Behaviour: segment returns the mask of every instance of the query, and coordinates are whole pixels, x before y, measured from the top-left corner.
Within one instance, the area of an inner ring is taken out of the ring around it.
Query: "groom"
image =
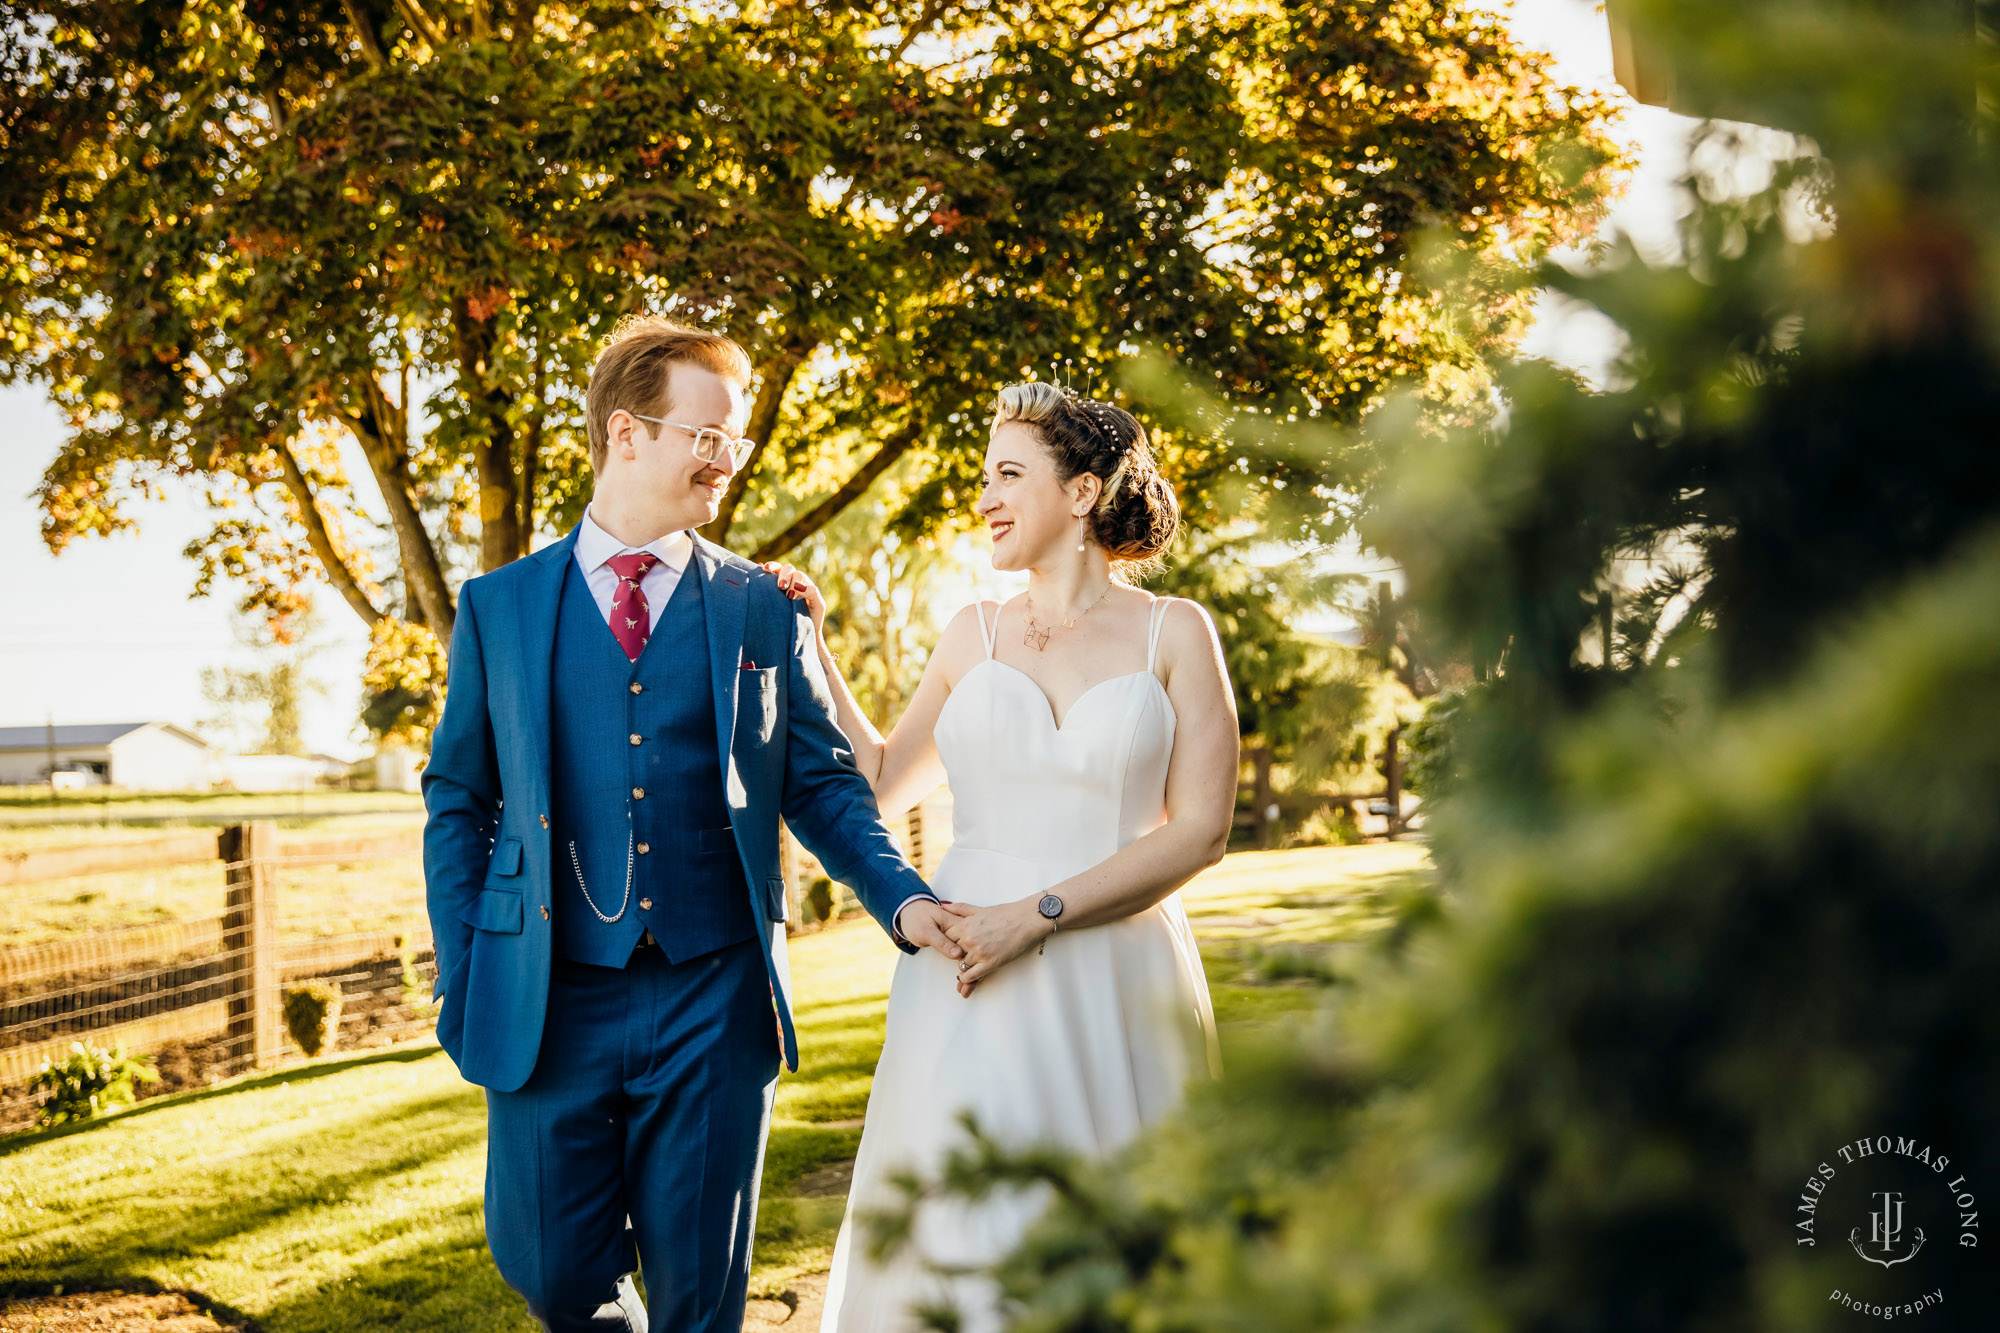
[[[487,1088],[489,1147],[485,1200],[488,1241],[499,1270],[547,1330],[628,1329],[736,1332],[743,1316],[763,1146],[779,1062],[798,1067],[785,938],[786,885],[779,871],[779,815],[907,950],[930,945],[958,957],[941,908],[894,844],[835,724],[810,622],[767,573],[697,536],[743,461],[749,360],[731,340],[648,317],[623,325],[596,362],[585,399],[595,490],[579,527],[555,545],[464,585],[452,640],[448,700],[424,775],[426,892],[438,963],[439,1039],[467,1079]],[[647,1311],[613,1292],[637,1263],[647,1290]]]

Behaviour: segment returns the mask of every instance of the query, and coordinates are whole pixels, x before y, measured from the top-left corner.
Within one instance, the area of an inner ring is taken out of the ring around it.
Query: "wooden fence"
[[[426,1013],[433,954],[428,930],[359,932],[319,938],[280,940],[286,871],[304,867],[420,859],[421,829],[345,834],[287,831],[260,821],[209,833],[174,833],[128,843],[50,849],[17,854],[0,861],[0,884],[207,862],[218,864],[223,912],[213,917],[108,931],[68,940],[0,950],[0,1089],[24,1083],[47,1059],[61,1060],[75,1041],[147,1054],[172,1043],[203,1044],[218,1053],[208,1066],[212,1075],[270,1068],[289,1053],[279,1009],[285,983],[313,977],[338,979],[350,994],[399,997],[372,1012]],[[922,874],[933,875],[950,841],[950,795],[941,793],[891,825]],[[813,929],[819,923],[807,904],[824,871],[788,833],[781,854],[791,893],[790,929]],[[387,1036],[423,1035],[429,1022],[397,1018]],[[413,980],[421,980],[423,995],[404,994]]]
[[[277,938],[281,888],[286,869],[414,859],[422,853],[420,828],[342,835],[281,831],[267,822],[233,826],[220,832],[175,833],[124,843],[39,850],[6,858],[5,876],[13,882],[205,863],[217,865],[222,890],[220,915],[125,929],[0,951],[0,1088],[21,1084],[48,1059],[60,1060],[77,1041],[144,1054],[174,1043],[203,1046],[209,1076],[272,1067],[286,1054],[280,1010],[283,984],[306,978],[340,978],[344,993],[375,1002],[366,1015],[372,1036],[389,1037],[429,1027],[405,1018],[384,1023],[384,1011],[416,1012],[422,997],[400,995],[409,980],[428,977],[430,956],[428,932],[373,931],[282,942]]]

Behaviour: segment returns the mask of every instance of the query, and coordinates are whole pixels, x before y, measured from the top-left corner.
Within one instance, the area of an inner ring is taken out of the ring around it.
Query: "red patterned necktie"
[[[614,590],[609,617],[610,629],[630,660],[636,661],[646,645],[651,629],[650,607],[640,585],[646,574],[659,563],[659,557],[649,552],[625,552],[604,562],[617,574],[619,582]]]

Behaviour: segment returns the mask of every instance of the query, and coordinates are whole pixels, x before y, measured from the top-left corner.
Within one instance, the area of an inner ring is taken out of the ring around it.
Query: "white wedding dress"
[[[822,1333],[901,1333],[918,1328],[911,1307],[944,1300],[959,1306],[965,1333],[989,1333],[1002,1327],[991,1282],[978,1277],[940,1277],[932,1265],[984,1265],[1006,1254],[1046,1203],[1044,1193],[1015,1191],[979,1201],[931,1200],[920,1206],[911,1245],[884,1265],[869,1260],[862,1216],[900,1201],[891,1177],[906,1170],[931,1180],[948,1151],[967,1142],[958,1117],[970,1110],[984,1131],[1010,1147],[1050,1144],[1093,1157],[1116,1151],[1178,1102],[1188,1079],[1217,1069],[1214,1023],[1204,973],[1179,892],[1133,917],[1089,928],[1065,929],[984,979],[969,998],[956,994],[956,963],[931,948],[899,959],[888,1002],[887,1030],[828,1283]],[[936,722],[935,738],[954,799],[953,842],[933,881],[940,898],[986,906],[1038,895],[1160,826],[1177,718],[1154,669],[1163,600],[1152,607],[1146,668],[1103,681],[1081,695],[1058,727],[1046,696],[1028,675],[994,658],[986,606],[978,607],[987,654],[951,692]]]

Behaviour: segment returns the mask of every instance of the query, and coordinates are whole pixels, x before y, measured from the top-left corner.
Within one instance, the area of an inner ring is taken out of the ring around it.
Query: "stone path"
[[[796,1300],[796,1307],[779,1300],[757,1300],[749,1302],[743,1327],[744,1333],[774,1333],[778,1330],[788,1333],[816,1333],[820,1326],[827,1276],[822,1273],[799,1278],[785,1293]]]

